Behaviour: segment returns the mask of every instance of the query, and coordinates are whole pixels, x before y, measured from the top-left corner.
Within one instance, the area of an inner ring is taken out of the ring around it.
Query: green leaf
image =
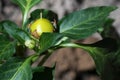
[[[9,40],[5,34],[1,33],[0,34],[0,41],[9,41]]]
[[[55,45],[62,37],[62,35],[58,33],[43,33],[40,38],[39,43],[40,49],[39,50],[39,54],[45,51],[51,47],[55,46]]]
[[[120,66],[119,64],[120,56],[119,57],[120,53],[119,55],[120,49],[118,52],[119,47],[118,49],[117,41],[113,39],[109,38],[105,38],[107,39],[104,39],[100,41],[90,45],[88,46],[92,48],[86,49],[92,57],[96,65],[96,69],[102,80],[119,80],[120,78],[119,76],[120,72],[119,68]]]
[[[5,36],[8,40],[9,38],[9,36],[6,32],[3,26],[3,21],[1,21],[0,24],[0,35],[4,36],[5,39]]]
[[[61,33],[66,36],[72,39],[83,39],[91,35],[96,32],[99,28],[103,26],[104,23],[109,15],[110,12],[116,9],[116,7],[103,6],[101,7],[95,7],[89,8],[74,12],[70,14],[65,17],[59,22],[60,28],[60,33]]]
[[[27,30],[27,26],[26,28],[27,22],[27,16],[29,11],[34,5],[38,4],[41,0],[13,0],[11,1],[18,5],[21,9],[22,10],[23,18],[22,28],[25,30]]]
[[[27,11],[29,11],[34,5],[38,4],[41,0],[13,0],[11,1],[18,5],[21,9],[23,14]]]
[[[54,76],[54,68],[42,67],[38,67],[36,72],[34,72],[33,77],[33,79],[31,80],[53,80]]]
[[[30,65],[30,60],[25,60],[27,61],[22,60],[19,58],[12,58],[10,59],[0,67],[0,79],[3,80],[31,80],[32,78],[32,71]]]
[[[0,62],[2,60],[6,60],[10,58],[15,52],[16,50],[15,51],[16,43],[17,42],[14,42],[8,41],[8,39],[2,35],[0,35]]]
[[[117,51],[113,54],[116,54],[114,56],[116,61],[115,61],[114,65],[119,67],[116,68],[119,68],[120,66],[120,46]]]
[[[43,72],[45,68],[44,66],[41,66],[37,67],[32,67],[32,71],[33,73],[38,72]]]
[[[90,51],[89,52],[89,53],[92,57],[96,65],[96,70],[99,75],[101,79],[102,80],[120,80],[119,73],[120,75],[119,65],[117,64],[116,66],[115,63],[117,60],[116,58],[118,57],[115,57],[116,53],[116,51],[112,52],[106,51],[106,49],[95,48]]]
[[[120,62],[119,64],[120,58],[120,56],[118,59],[118,55],[115,55],[119,53],[120,55],[120,50],[118,51],[109,53],[105,56],[104,60],[103,69],[101,73],[101,79],[104,80],[120,80],[119,73],[120,75],[120,68],[119,70],[120,66]],[[116,65],[116,63],[117,63],[117,64]]]
[[[23,43],[27,40],[30,40],[31,38],[28,33],[21,29],[14,23],[10,21],[3,21],[1,24],[5,31],[14,39],[18,41],[22,44],[25,44]]]

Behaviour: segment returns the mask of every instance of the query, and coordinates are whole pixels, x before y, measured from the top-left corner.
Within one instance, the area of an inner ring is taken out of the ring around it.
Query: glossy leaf
[[[34,71],[33,78],[32,80],[53,80],[54,76],[54,68],[43,67],[39,67],[35,73]]]
[[[74,12],[68,15],[62,19],[61,20],[59,23],[60,27],[60,33],[61,33],[66,36],[72,39],[83,39],[91,35],[96,32],[99,28],[103,26],[104,22],[105,22],[107,17],[108,17],[110,12],[116,9],[116,7],[113,7],[104,6],[100,7],[94,7],[81,10]]]
[[[45,51],[51,47],[55,46],[55,45],[62,37],[62,35],[57,33],[52,34],[54,33],[43,33],[40,38],[39,42],[40,50],[39,48],[39,53],[41,53]]]
[[[12,42],[8,40],[5,36],[1,35],[0,36],[0,60],[6,60],[10,58],[15,52],[16,50],[15,51],[16,43],[17,42]]]
[[[0,67],[0,79],[3,80],[31,80],[32,78],[32,71],[30,65],[30,61],[28,60],[25,61],[18,58],[12,58],[10,59]]]
[[[11,1],[18,5],[21,9],[23,14],[27,11],[29,11],[34,5],[38,4],[41,0],[13,0]]]
[[[14,23],[10,21],[3,21],[1,24],[5,31],[14,39],[18,41],[23,44],[25,44],[23,43],[27,40],[30,40],[31,39],[28,33],[21,29]]]

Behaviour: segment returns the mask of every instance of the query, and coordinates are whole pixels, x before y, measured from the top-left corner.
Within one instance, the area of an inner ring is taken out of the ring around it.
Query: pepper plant
[[[91,56],[93,59],[96,65],[96,70],[98,74],[102,80],[120,80],[120,56],[119,39],[112,38],[110,34],[110,32],[111,26],[114,20],[113,20],[108,17],[110,13],[111,12],[117,8],[113,6],[100,6],[92,7],[76,11],[67,15],[61,19],[59,21],[57,14],[50,10],[42,9],[37,9],[33,11],[29,14],[30,9],[35,5],[40,2],[42,1],[40,0],[12,0],[12,2],[19,6],[21,10],[22,14],[22,24],[23,25],[19,26],[15,23],[9,20],[5,20],[0,22],[0,80],[55,80],[54,75],[54,71],[56,66],[54,62],[53,67],[51,67],[51,68],[43,66],[44,63],[55,50],[62,48],[68,47],[77,48],[81,48],[88,52]],[[84,39],[90,36],[97,31],[100,35],[101,35],[103,39],[95,43],[91,44],[86,44],[76,43],[75,40],[79,40]],[[36,62],[41,56],[44,56],[37,66],[32,66],[32,64]],[[24,56],[30,53],[26,53],[26,50],[30,50],[34,50],[34,54],[28,56]],[[30,17],[27,16],[30,15]]]

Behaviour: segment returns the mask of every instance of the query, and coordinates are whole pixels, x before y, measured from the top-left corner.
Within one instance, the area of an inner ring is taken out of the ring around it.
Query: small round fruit
[[[52,24],[49,20],[44,18],[39,18],[41,19],[38,19],[30,25],[30,30],[31,32],[34,37],[39,38],[42,33],[45,32],[53,32],[54,28]]]

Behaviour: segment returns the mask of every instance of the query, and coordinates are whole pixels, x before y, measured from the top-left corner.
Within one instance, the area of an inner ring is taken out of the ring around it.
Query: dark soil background
[[[53,54],[44,65],[47,66],[51,66],[55,61],[57,65],[56,70],[55,80],[100,80],[98,75],[96,74],[94,62],[90,56],[89,56],[87,52],[86,52],[81,49],[69,48],[64,48],[66,49],[61,49],[54,52]],[[36,10],[34,9],[41,8],[48,9],[52,10],[58,14],[60,20],[64,15],[65,15],[71,12],[81,9],[93,6],[102,6],[106,5],[107,6],[111,5],[120,7],[120,0],[43,0],[40,4],[36,5],[31,11]],[[22,16],[20,10],[17,6],[10,2],[10,0],[0,0],[0,21],[8,19],[9,20],[15,21],[18,25],[21,25],[21,20]],[[115,19],[115,21],[113,25],[114,26],[117,33],[119,34],[120,32],[120,8],[117,9],[117,10],[111,13],[110,17],[114,19]],[[96,33],[95,34],[84,40],[80,40],[79,42],[84,43],[93,43],[97,41],[102,39],[100,35]]]

